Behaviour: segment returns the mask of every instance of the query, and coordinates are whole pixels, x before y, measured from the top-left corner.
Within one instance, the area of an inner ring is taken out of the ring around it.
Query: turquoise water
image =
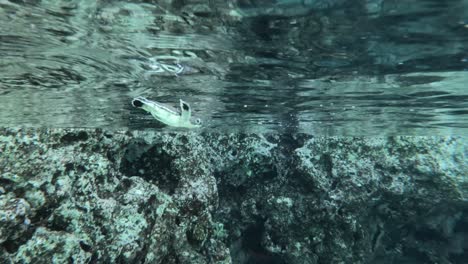
[[[465,135],[468,128],[468,1],[341,1],[161,1],[157,3],[142,1],[12,1],[1,0],[0,5],[0,120],[1,126],[56,127],[86,127],[173,130],[162,126],[148,114],[131,106],[132,97],[140,96],[175,105],[181,98],[191,104],[195,115],[204,121],[204,130],[261,132],[265,131],[298,132],[332,135],[371,135],[390,134],[423,135],[430,134]]]

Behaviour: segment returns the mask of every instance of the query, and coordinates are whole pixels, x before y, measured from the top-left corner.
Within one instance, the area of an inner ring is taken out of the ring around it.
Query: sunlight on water
[[[0,1],[0,122],[2,126],[91,127],[173,130],[159,124],[148,114],[131,106],[132,97],[140,96],[176,105],[180,98],[190,102],[196,116],[204,121],[204,130],[260,132],[265,131],[344,135],[408,134],[466,134],[468,127],[468,49],[468,6],[467,1],[450,1],[448,5],[435,1],[422,1],[418,4],[405,4],[395,0],[362,3],[341,1],[212,1],[189,1],[185,4],[168,1],[160,4],[142,3],[138,1]]]

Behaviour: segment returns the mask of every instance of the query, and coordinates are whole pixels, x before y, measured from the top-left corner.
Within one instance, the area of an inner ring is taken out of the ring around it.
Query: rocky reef
[[[160,133],[148,131],[117,131],[73,129],[0,129],[0,263],[7,263],[325,263],[461,263],[468,258],[468,185],[467,144],[464,138],[450,137],[392,137],[378,138],[316,137],[310,135],[185,133]]]

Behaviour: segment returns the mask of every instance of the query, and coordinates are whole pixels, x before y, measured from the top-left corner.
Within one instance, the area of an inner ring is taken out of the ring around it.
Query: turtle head
[[[151,111],[154,107],[154,102],[151,101],[143,97],[140,96],[135,98],[132,101],[132,106],[136,108],[140,108],[148,112],[152,112]]]
[[[141,97],[137,97],[132,100],[132,106],[137,107],[135,108],[139,108],[143,107],[144,103],[146,100],[145,98]]]

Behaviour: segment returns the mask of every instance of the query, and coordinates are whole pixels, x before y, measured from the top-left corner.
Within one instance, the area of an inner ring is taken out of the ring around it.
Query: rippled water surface
[[[162,126],[148,114],[131,106],[132,97],[143,96],[161,102],[176,104],[180,98],[190,103],[196,116],[204,120],[203,130],[234,131],[271,131],[342,135],[407,134],[466,134],[468,128],[468,0],[412,0],[348,1],[342,0],[296,1],[292,0],[234,1],[156,1],[0,0],[0,124],[4,126],[86,127],[173,130]]]

